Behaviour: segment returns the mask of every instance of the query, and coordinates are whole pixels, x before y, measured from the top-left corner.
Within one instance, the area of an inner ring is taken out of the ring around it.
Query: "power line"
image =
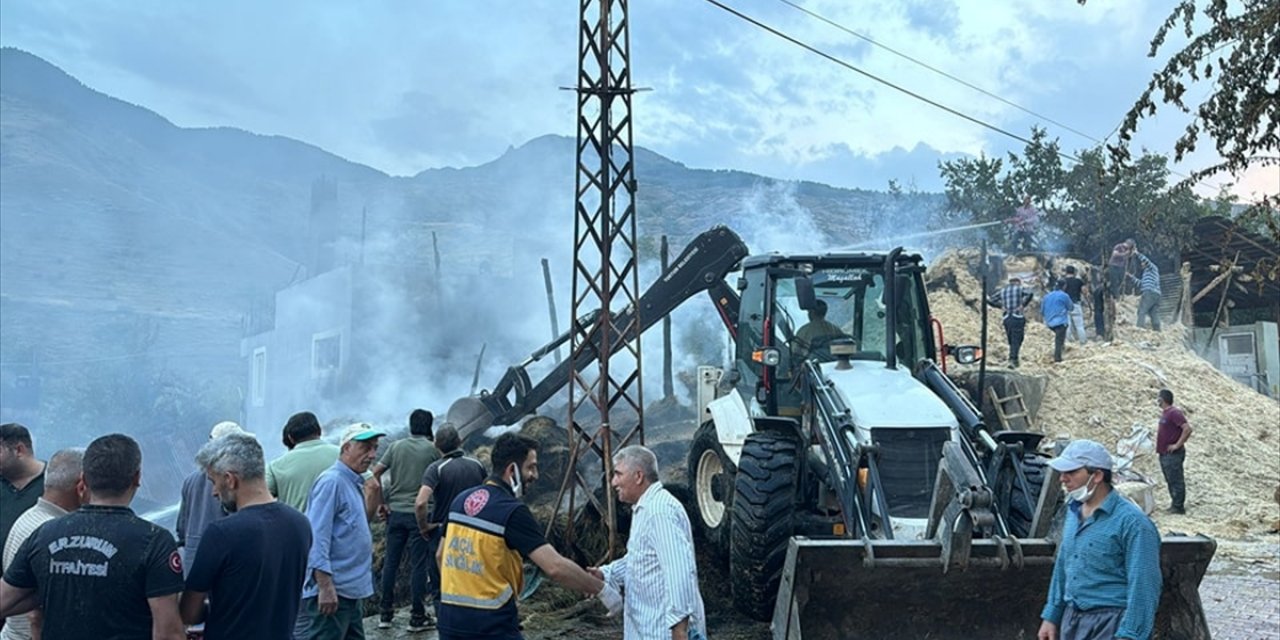
[[[823,58],[916,99],[968,121],[1005,136],[1029,145],[1035,144],[1032,140],[986,122],[873,74],[767,24],[724,4],[718,0],[705,0],[709,3],[757,27]],[[833,26],[905,58],[1021,110],[1100,144],[1104,144],[1101,140],[1029,110],[958,78],[890,48],[840,25],[820,15],[798,6],[787,0],[778,0]],[[1055,155],[1077,164],[1085,164],[1081,157],[1058,150]],[[1199,178],[1195,184],[1214,190],[1221,190],[1222,185],[1212,185]],[[1186,179],[1191,179],[1190,175],[1168,168],[1170,174]]]
[[[1020,105],[994,93],[909,55],[877,41],[872,38],[789,0],[777,0],[780,2],[831,26],[953,81],[1048,123],[1100,145],[1104,145],[1120,129],[1124,121],[1123,117],[1105,138],[1101,139]],[[1197,179],[1196,184],[1214,190],[1222,190],[1223,184],[1213,185],[1208,183],[1203,179]],[[1169,173],[1185,180],[1192,177],[1169,167]],[[1229,41],[1203,56],[1207,57],[1234,43]]]
[[[724,4],[718,0],[705,0],[709,3],[763,30],[847,69],[965,120],[1015,140],[1031,145],[1036,144],[1029,139],[943,104],[860,68],[818,48],[794,37]],[[1056,150],[1057,155],[1065,159],[1080,164],[1084,163],[1079,157]]]
[[[831,26],[935,73],[1016,109],[1098,144],[1103,144],[1101,140],[1089,134],[1018,104],[983,88],[882,43],[789,0],[778,0],[778,1]]]

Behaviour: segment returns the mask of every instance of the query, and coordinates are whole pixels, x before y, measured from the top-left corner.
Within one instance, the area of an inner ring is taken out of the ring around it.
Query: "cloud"
[[[393,174],[410,175],[428,167],[482,164],[509,147],[546,133],[573,134],[576,127],[574,93],[558,90],[576,78],[578,16],[574,6],[549,0],[509,3],[499,11],[480,3],[343,4],[236,0],[215,4],[11,0],[0,5],[0,42],[39,54],[101,91],[153,109],[182,126],[226,125],[297,138]],[[1022,145],[911,98],[778,39],[706,3],[658,0],[631,4],[632,75],[635,86],[654,89],[635,96],[635,142],[694,166],[736,168],[785,177],[832,176],[831,163],[865,161],[865,166],[893,161],[898,150],[924,148],[955,154],[998,153]],[[1168,8],[1158,0],[1086,4],[1029,0],[1002,3],[904,2],[848,3],[841,0],[811,0],[802,6],[1008,99],[1101,138],[1113,129],[1157,63],[1145,58],[1147,40]],[[740,9],[858,67],[1009,131],[1025,134],[1036,119],[779,3],[735,3]],[[1145,129],[1138,143],[1167,149],[1181,125],[1167,117]],[[837,185],[872,187],[847,170]],[[1088,141],[1050,127],[1072,149]]]

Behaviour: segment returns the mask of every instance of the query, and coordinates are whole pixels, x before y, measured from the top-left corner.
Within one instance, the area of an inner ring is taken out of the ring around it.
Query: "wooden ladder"
[[[1032,426],[1029,412],[1023,394],[1019,388],[1016,381],[1010,380],[1007,387],[1012,391],[1011,395],[999,398],[994,387],[989,386],[987,390],[1003,430],[1030,430]],[[1012,420],[1022,420],[1022,425],[1020,429],[1011,424]],[[1007,412],[1006,404],[1011,402],[1015,403],[1013,412]]]

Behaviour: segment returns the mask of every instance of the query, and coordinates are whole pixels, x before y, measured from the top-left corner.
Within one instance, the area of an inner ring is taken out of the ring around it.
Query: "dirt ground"
[[[1200,594],[1213,637],[1230,640],[1251,638],[1280,640],[1280,537],[1272,535],[1248,540],[1219,540],[1219,551],[1201,585]],[[543,587],[533,598],[522,606],[525,637],[529,640],[601,640],[622,638],[621,620],[606,617],[598,604],[552,585]],[[708,617],[708,635],[715,640],[765,640],[770,637],[768,624],[748,620],[734,611],[730,600],[727,574],[703,561],[699,567],[702,591]],[[403,630],[407,624],[407,611],[401,611],[392,630],[377,630],[377,617],[366,618],[366,636],[371,640],[437,640],[436,632],[411,634]]]

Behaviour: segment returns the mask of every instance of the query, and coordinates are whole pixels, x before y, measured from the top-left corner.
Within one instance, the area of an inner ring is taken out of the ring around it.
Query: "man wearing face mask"
[[[538,479],[537,441],[523,434],[505,433],[497,439],[491,453],[493,471],[484,484],[460,493],[451,504],[443,540],[437,552],[441,578],[441,599],[437,626],[440,640],[469,639],[515,640],[521,638],[515,599],[523,587],[523,558],[531,559],[548,577],[566,587],[587,595],[598,596],[612,612],[621,611],[622,600],[617,591],[558,553],[543,537],[541,529],[528,508],[521,500],[523,486]]]
[[[263,451],[255,437],[241,430],[209,441],[197,454],[196,461],[212,485],[212,494],[229,516],[208,524],[189,571],[179,608],[185,624],[205,623],[204,639],[254,639],[271,640],[290,637],[299,607],[298,589],[304,579],[312,533],[306,516],[272,497],[266,485]]]
[[[1061,542],[1058,551],[1037,640],[1109,640],[1114,639],[1145,640],[1151,636],[1162,583],[1159,559],[1160,537],[1154,523],[1137,507],[1112,488],[1112,458],[1104,446],[1090,440],[1076,440],[1048,464],[1058,471],[1069,502]]]

